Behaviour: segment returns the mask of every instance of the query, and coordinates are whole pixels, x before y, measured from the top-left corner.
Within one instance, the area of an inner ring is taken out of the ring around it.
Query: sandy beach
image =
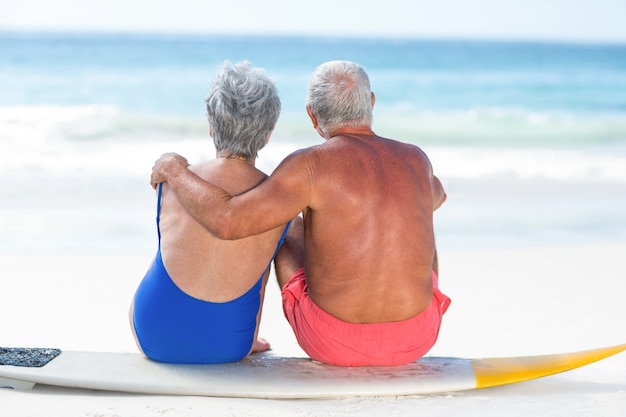
[[[474,357],[545,354],[579,350],[626,342],[626,306],[622,300],[626,245],[622,243],[593,244],[522,248],[441,251],[442,287],[454,300],[446,316],[438,343],[428,355]],[[622,416],[626,405],[626,355],[621,354],[584,368],[542,379],[505,387],[441,395],[397,397],[370,397],[329,400],[250,400],[218,398],[152,396],[97,392],[38,386],[32,391],[0,390],[3,416],[123,417],[174,416],[349,416],[412,415],[447,416],[460,414],[468,416]],[[152,255],[147,253],[132,255],[60,255],[2,254],[0,260],[6,275],[16,278],[0,296],[2,346],[54,347],[70,350],[134,352],[135,347],[127,325],[126,307]],[[260,334],[271,342],[275,354],[302,355],[281,312],[277,287],[269,285]]]

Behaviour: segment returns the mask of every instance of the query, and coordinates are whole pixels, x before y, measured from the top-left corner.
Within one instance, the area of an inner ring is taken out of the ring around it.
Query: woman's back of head
[[[255,68],[247,61],[236,63],[225,61],[218,68],[215,78],[210,87],[205,103],[214,143],[218,152],[251,159],[255,157],[260,149],[264,147],[277,122],[281,109],[281,103],[276,86],[261,68]]]

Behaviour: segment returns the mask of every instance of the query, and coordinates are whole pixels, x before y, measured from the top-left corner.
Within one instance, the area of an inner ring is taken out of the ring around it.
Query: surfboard
[[[450,357],[427,357],[407,365],[388,367],[338,367],[324,364],[305,358],[283,357],[257,353],[237,363],[210,365],[178,365],[153,362],[137,353],[92,352],[71,351],[61,352],[46,364],[30,366],[0,365],[0,387],[30,389],[39,384],[74,388],[144,394],[276,399],[338,398],[360,396],[395,396],[442,393],[486,388],[516,383],[559,373],[589,364],[626,350],[626,344],[576,352],[522,357],[470,359]]]

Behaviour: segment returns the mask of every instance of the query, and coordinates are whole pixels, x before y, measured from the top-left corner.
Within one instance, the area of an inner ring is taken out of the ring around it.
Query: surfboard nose
[[[472,360],[472,364],[476,378],[476,388],[485,388],[530,380],[567,371],[598,361],[626,350],[626,343],[613,346],[575,352],[547,355],[507,358],[489,358]]]

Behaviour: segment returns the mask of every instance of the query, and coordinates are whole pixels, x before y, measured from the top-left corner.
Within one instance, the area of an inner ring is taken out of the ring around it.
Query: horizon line
[[[525,36],[474,34],[452,34],[448,35],[434,34],[412,34],[386,33],[364,34],[351,34],[344,32],[330,34],[313,32],[251,31],[238,32],[224,31],[178,30],[164,30],[150,29],[134,30],[130,29],[78,28],[30,28],[0,27],[0,34],[33,34],[63,36],[72,35],[105,36],[170,37],[176,38],[195,37],[225,37],[246,38],[250,37],[315,39],[336,40],[368,40],[413,41],[472,42],[515,43],[585,45],[626,46],[626,39],[612,38],[592,38],[540,37]]]

